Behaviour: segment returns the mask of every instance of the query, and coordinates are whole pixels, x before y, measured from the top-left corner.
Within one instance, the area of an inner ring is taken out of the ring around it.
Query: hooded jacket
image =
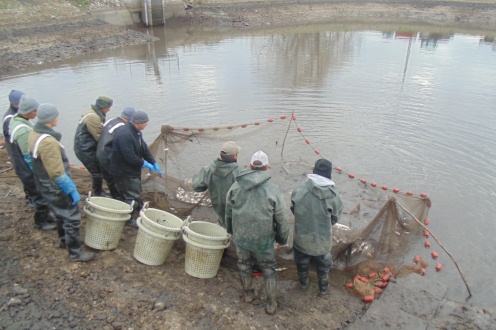
[[[97,146],[105,119],[105,116],[101,110],[96,110],[92,108],[83,116],[79,122],[74,139],[74,151],[77,157],[86,167],[91,172],[99,172],[99,166],[96,154]]]
[[[239,174],[239,165],[235,162],[227,162],[219,159],[214,161],[209,165],[203,167],[201,171],[193,177],[192,183],[193,189],[197,192],[202,192],[208,189],[208,193],[211,200],[212,206],[219,217],[219,222],[222,227],[226,228],[225,218],[226,200],[226,196],[229,189],[235,181],[236,176]]]
[[[291,209],[295,216],[294,247],[303,253],[312,256],[320,256],[330,252],[332,241],[332,225],[338,222],[340,216],[342,211],[343,205],[339,195],[334,188],[335,183],[331,180],[315,174],[309,174],[307,180],[299,185],[292,193],[291,202]]]
[[[110,173],[110,161],[112,153],[112,145],[114,137],[118,129],[122,128],[126,123],[125,119],[119,117],[108,120],[103,126],[97,146],[96,153],[99,163],[106,172]]]
[[[29,155],[30,153],[28,143],[28,137],[33,128],[33,124],[27,119],[18,114],[16,114],[11,120],[9,125],[11,148],[11,156],[14,161],[14,165],[16,173],[23,183],[27,180],[32,180],[33,176],[32,171],[24,159],[24,155]]]
[[[236,245],[246,250],[256,253],[261,253],[276,241],[280,244],[286,244],[289,232],[289,218],[287,212],[283,193],[279,186],[268,182],[271,177],[264,171],[244,170],[236,177],[236,181],[227,193],[226,202],[226,228],[228,232],[233,234]]]

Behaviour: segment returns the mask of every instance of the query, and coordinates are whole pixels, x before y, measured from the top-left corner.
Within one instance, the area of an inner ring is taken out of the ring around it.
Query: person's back
[[[193,189],[198,192],[202,192],[208,189],[208,193],[214,210],[219,218],[219,223],[222,227],[226,228],[225,219],[226,197],[228,191],[236,179],[236,177],[239,173],[239,167],[237,162],[237,158],[240,148],[232,141],[228,141],[222,146],[219,158],[203,168],[202,170],[193,177],[192,182]]]
[[[11,119],[17,114],[21,97],[26,94],[23,91],[13,90],[9,94],[9,101],[10,105],[8,110],[6,112],[3,117],[3,133],[5,141],[5,146],[10,157],[12,157],[11,150],[10,136],[10,132],[9,127]]]

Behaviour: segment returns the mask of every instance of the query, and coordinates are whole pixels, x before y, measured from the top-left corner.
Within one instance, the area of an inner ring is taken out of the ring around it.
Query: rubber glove
[[[159,163],[155,163],[153,166],[155,170],[156,170],[160,177],[162,177],[162,172],[158,164]]]
[[[147,161],[145,159],[144,162],[142,166],[142,168],[146,168],[149,169],[150,173],[154,170],[154,166]]]
[[[31,170],[31,171],[33,170],[32,163],[32,159],[30,154],[25,154],[27,155],[23,155],[24,160],[27,164]]]
[[[80,200],[80,196],[77,190],[77,188],[75,184],[69,176],[65,173],[54,179],[55,182],[63,192],[71,197],[73,201],[72,205],[77,205],[77,204]]]

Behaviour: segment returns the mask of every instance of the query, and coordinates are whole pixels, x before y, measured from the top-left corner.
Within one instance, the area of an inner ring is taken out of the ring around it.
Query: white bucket
[[[193,277],[205,279],[215,277],[218,271],[224,250],[229,246],[229,242],[222,245],[204,245],[191,240],[187,236],[183,235],[183,238],[186,243],[185,268],[186,273]]]
[[[87,205],[83,210],[87,216],[86,220],[85,235],[85,244],[90,247],[100,250],[112,250],[116,248],[120,240],[125,224],[125,222],[129,220],[131,216],[130,214],[118,214],[119,218],[107,217],[91,212]]]
[[[86,200],[88,209],[90,212],[104,217],[115,218],[120,218],[124,214],[130,214],[133,210],[133,206],[121,201],[109,198],[103,197],[92,197],[90,192]]]
[[[216,246],[221,246],[225,245],[229,242],[230,238],[230,234],[227,233],[226,229],[219,225],[213,223],[201,221],[196,221],[184,225],[183,230],[183,237],[186,236],[192,241],[196,242],[203,245]]]
[[[152,208],[148,208],[148,202],[146,202],[140,212],[140,217],[141,217],[143,226],[147,229],[157,234],[162,235],[166,237],[181,237],[181,230],[185,222],[176,216],[167,212],[157,209]]]

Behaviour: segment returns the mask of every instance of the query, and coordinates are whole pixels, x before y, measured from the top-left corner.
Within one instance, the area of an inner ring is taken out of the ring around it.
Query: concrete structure
[[[180,0],[124,0],[123,3],[131,14],[139,13],[140,21],[146,26],[157,26],[164,25],[166,21],[172,18],[185,16],[185,8],[184,3]]]

